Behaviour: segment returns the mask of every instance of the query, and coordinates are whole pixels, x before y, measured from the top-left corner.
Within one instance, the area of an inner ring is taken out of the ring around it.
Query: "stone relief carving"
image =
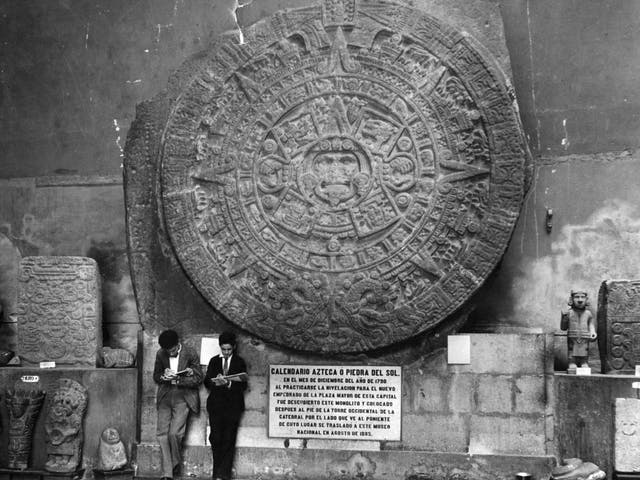
[[[20,262],[18,304],[18,353],[25,364],[36,364],[42,361],[54,361],[59,365],[74,365],[95,366],[99,348],[102,342],[100,277],[95,261],[89,258],[77,257],[25,257]]]
[[[100,351],[100,363],[102,367],[109,368],[121,368],[134,366],[135,358],[132,353],[124,349],[119,348],[103,347]]]
[[[640,400],[629,398],[615,398],[615,423],[614,446],[614,470],[622,472],[640,472]]]
[[[180,263],[204,297],[231,321],[270,341],[306,351],[351,352],[380,348],[430,329],[454,312],[482,283],[502,255],[518,215],[524,191],[524,169],[527,152],[510,88],[492,59],[473,39],[448,27],[423,12],[391,3],[332,0],[315,7],[283,11],[250,27],[246,33],[247,44],[241,46],[222,41],[183,68],[190,77],[173,102],[160,149],[162,200],[165,224]]]
[[[74,380],[63,378],[58,381],[58,388],[52,395],[52,399],[45,422],[47,462],[44,469],[51,472],[75,472],[80,465],[84,438],[83,419],[87,408],[88,398],[88,393],[84,386]]]
[[[45,392],[36,387],[30,388],[26,387],[20,380],[11,390],[6,390],[6,400],[9,418],[8,468],[22,470],[29,468],[30,455],[32,450],[32,441],[34,428],[45,398]]]
[[[609,280],[602,283],[599,291],[598,306],[598,325],[600,340],[599,344],[604,373],[622,373],[635,374],[635,366],[640,364],[640,313],[640,280]]]

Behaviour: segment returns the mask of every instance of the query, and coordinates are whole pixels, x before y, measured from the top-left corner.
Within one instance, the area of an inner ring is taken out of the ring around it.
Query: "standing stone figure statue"
[[[51,472],[73,472],[77,470],[82,457],[83,435],[82,421],[87,408],[88,395],[86,389],[79,383],[71,379],[63,378],[59,380],[59,386],[53,395],[50,408],[45,423],[47,461],[44,469]]]
[[[561,317],[561,330],[567,331],[568,358],[569,364],[567,372],[576,374],[576,367],[588,367],[589,346],[597,337],[593,314],[586,308],[588,305],[588,294],[583,290],[572,290],[568,304],[571,308],[566,312],[562,312]]]
[[[9,417],[8,468],[12,469],[23,470],[28,468],[30,455],[32,446],[32,440],[35,424],[42,407],[45,396],[45,392],[36,388],[19,388],[17,386],[12,390],[6,390],[6,399]]]

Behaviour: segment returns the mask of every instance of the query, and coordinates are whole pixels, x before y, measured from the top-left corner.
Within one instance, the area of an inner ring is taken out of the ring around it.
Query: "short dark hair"
[[[161,348],[165,349],[169,349],[175,346],[179,343],[179,337],[177,333],[173,330],[165,330],[159,335],[158,342]]]
[[[235,333],[230,331],[225,331],[220,334],[219,339],[219,345],[228,344],[235,346],[237,341]]]

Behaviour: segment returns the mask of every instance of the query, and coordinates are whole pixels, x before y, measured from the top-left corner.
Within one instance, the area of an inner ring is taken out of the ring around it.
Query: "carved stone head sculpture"
[[[98,469],[109,471],[123,468],[127,463],[127,457],[124,445],[120,438],[118,430],[112,427],[108,427],[102,432],[99,443],[98,460]]]
[[[84,386],[74,380],[63,378],[58,381],[58,387],[51,397],[51,401],[45,424],[47,460],[45,470],[53,472],[73,472],[79,467],[82,456],[83,436],[83,419],[87,408],[88,394]]]

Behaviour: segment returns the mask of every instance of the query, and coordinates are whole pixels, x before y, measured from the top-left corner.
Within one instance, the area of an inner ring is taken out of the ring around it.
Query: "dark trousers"
[[[237,433],[242,413],[229,412],[211,413],[209,414],[210,426],[210,441],[213,453],[213,479],[220,478],[226,480],[231,479],[231,475],[234,459]]]

